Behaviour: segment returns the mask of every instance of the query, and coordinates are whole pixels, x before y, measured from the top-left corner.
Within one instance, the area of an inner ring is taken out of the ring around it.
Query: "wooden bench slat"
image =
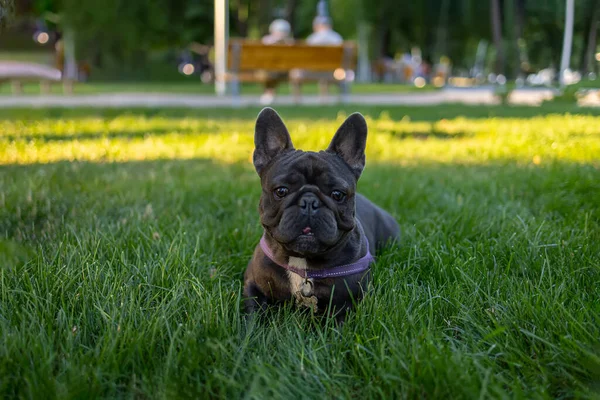
[[[275,71],[288,71],[294,69],[308,69],[316,71],[332,71],[343,66],[344,48],[339,46],[308,46],[264,45],[253,45],[243,44],[240,51],[239,60],[236,59],[235,49],[230,46],[229,59],[229,68],[235,68],[236,60],[238,64],[239,71],[259,69],[265,69]]]
[[[276,71],[289,71],[295,69],[309,69],[315,71],[333,71],[338,68],[353,68],[355,63],[355,47],[350,41],[338,46],[314,46],[301,43],[290,45],[281,44],[271,45],[266,45],[256,41],[232,40],[229,45],[228,68],[234,71],[243,71],[261,69]],[[348,57],[347,52],[353,53]]]
[[[350,81],[346,81],[346,71],[353,70],[356,64],[356,47],[354,42],[345,42],[339,45],[325,46],[313,46],[299,41],[292,44],[281,44],[267,45],[258,41],[233,39],[229,41],[228,56],[228,72],[222,77],[217,78],[233,82],[232,89],[235,96],[239,94],[239,82],[264,82],[270,77],[276,76],[280,80],[282,73],[291,82],[294,87],[295,98],[299,98],[300,86],[303,81],[316,80],[320,82],[333,81],[340,85],[343,99],[347,93]]]

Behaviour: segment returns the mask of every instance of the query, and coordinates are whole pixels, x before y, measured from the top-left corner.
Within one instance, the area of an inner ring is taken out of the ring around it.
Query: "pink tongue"
[[[302,234],[307,234],[311,232],[311,228],[309,227],[305,227],[302,232],[304,233]]]

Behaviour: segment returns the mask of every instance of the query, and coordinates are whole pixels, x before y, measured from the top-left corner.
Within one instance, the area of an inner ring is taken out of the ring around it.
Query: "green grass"
[[[14,61],[27,62],[38,63],[48,65],[52,65],[54,62],[54,53],[48,49],[44,51],[32,52],[12,52],[0,51],[0,61]]]
[[[576,114],[582,116],[600,116],[600,108],[594,108],[590,107],[582,108],[572,104],[559,104],[545,103],[543,107],[482,105],[448,104],[437,107],[426,106],[396,107],[340,105],[332,106],[278,106],[277,110],[290,118],[309,120],[317,118],[331,120],[351,113],[359,109],[364,114],[377,119],[381,118],[408,121],[434,121],[459,118],[477,119],[520,118],[542,117],[557,114]],[[146,118],[161,118],[185,120],[190,119],[205,119],[217,121],[234,119],[254,120],[261,108],[256,107],[240,107],[242,108],[210,109],[172,108],[141,108],[119,109],[75,108],[71,109],[59,108],[33,108],[20,109],[16,108],[4,109],[0,108],[0,120],[26,121],[53,120],[78,120],[82,118],[96,118],[108,120],[131,115]],[[248,125],[252,131],[252,126]]]
[[[393,213],[404,231],[401,245],[381,253],[374,268],[373,290],[341,328],[286,307],[274,311],[263,323],[246,325],[240,313],[242,273],[261,232],[256,209],[261,188],[250,162],[254,110],[1,110],[0,114],[0,397],[281,398],[598,398],[600,386],[600,117],[587,110],[587,115],[556,114],[553,108],[497,108],[450,106],[438,108],[359,108],[367,115],[370,127],[366,170],[358,185],[361,192]],[[346,113],[356,110],[328,108],[281,108],[297,147],[323,148]]]
[[[154,82],[150,81],[133,83],[129,82],[103,82],[91,81],[87,83],[79,83],[74,86],[74,94],[126,93],[173,93],[196,94],[215,94],[214,84],[203,84],[198,77],[192,77],[186,78],[182,77],[174,82]],[[423,88],[417,88],[411,85],[395,84],[379,84],[375,83],[367,84],[358,83],[352,85],[351,92],[363,94],[380,93],[398,93],[429,92],[437,89],[432,86],[427,86]],[[241,94],[257,95],[262,93],[264,89],[261,84],[242,84]],[[24,94],[40,94],[39,83],[26,83],[23,90]],[[318,84],[308,83],[302,87],[302,94],[318,94]],[[284,83],[278,87],[277,94],[286,95],[291,93],[289,85]],[[0,95],[12,95],[10,85],[0,85]],[[62,94],[62,84],[54,84],[51,88],[52,94]],[[333,85],[330,89],[330,93],[334,94],[340,91]]]

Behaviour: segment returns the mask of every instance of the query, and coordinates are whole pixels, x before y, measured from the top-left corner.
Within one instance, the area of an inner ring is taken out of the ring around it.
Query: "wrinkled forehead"
[[[353,188],[357,184],[354,176],[348,167],[341,158],[333,154],[324,151],[318,152],[306,152],[298,150],[281,156],[273,165],[269,171],[269,181],[274,184],[281,184],[285,183],[292,184],[299,183],[317,185],[334,185],[349,189]]]

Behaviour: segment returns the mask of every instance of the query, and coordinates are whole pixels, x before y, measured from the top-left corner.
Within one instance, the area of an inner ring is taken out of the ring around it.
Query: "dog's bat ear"
[[[365,166],[365,153],[367,134],[368,129],[367,124],[363,116],[359,113],[352,113],[344,122],[340,127],[334,136],[326,152],[334,153],[341,157],[350,168],[358,180]]]
[[[294,149],[289,133],[283,121],[274,109],[266,107],[259,114],[256,121],[254,142],[255,146],[253,157],[253,161],[256,171],[260,175],[264,168],[270,164],[275,157],[284,152]]]

